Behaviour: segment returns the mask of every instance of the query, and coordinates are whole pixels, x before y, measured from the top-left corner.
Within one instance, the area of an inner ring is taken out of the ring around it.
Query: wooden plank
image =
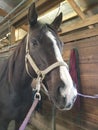
[[[84,27],[98,23],[98,14],[95,15],[84,19],[84,20],[76,22],[68,26],[68,25],[63,26],[65,27],[61,27],[62,32],[60,33],[63,35],[68,32],[79,29]]]
[[[74,32],[70,34],[66,34],[62,36],[60,36],[61,40],[65,43],[72,41],[79,40],[85,38],[89,38],[94,36],[98,36],[98,27],[95,28],[89,29],[88,29],[81,31]]]
[[[98,46],[94,47],[96,46],[92,46],[92,47],[83,48],[79,49],[79,53],[80,63],[98,63]]]
[[[96,102],[97,104],[88,105],[87,103],[83,103],[81,107],[82,107],[83,111],[83,112],[94,115],[95,116],[96,114],[97,118],[98,121],[98,109],[95,108],[98,108],[98,105],[97,100],[95,99],[89,99],[93,104],[93,100],[96,100]],[[85,100],[86,102],[86,99]],[[93,111],[92,112],[92,110],[93,110]]]
[[[45,12],[46,13],[46,11],[48,11],[48,9],[52,8],[53,6],[55,6],[60,3],[60,2],[64,0],[55,0],[50,2],[50,1],[44,0],[40,2],[39,0],[38,3],[36,4],[37,6],[38,13],[40,15]],[[28,13],[28,8],[21,10],[20,12],[15,15],[14,15],[12,18],[10,18],[10,22],[11,22],[11,24],[15,24],[18,21],[27,16]],[[32,1],[29,4],[32,3]],[[41,7],[44,6],[44,8]],[[49,5],[47,6],[47,5]],[[14,16],[16,16],[14,17]],[[8,21],[8,19],[7,20]],[[0,27],[1,27],[2,25]],[[41,4],[41,5],[40,5]],[[28,6],[28,5],[27,5]],[[44,6],[45,5],[45,6]]]
[[[98,53],[97,55],[98,50],[98,46],[96,47],[92,47],[86,48],[78,49],[79,55],[79,63],[82,64],[89,64],[98,63]],[[69,60],[70,54],[70,50],[65,50],[63,54],[63,57],[65,61],[68,60]]]
[[[67,0],[75,11],[80,17],[83,21],[86,17],[86,15],[82,12],[80,8],[76,3],[74,0]],[[87,27],[92,28],[94,27],[91,25]]]
[[[0,8],[0,16],[6,16],[7,14],[8,13],[4,10]]]
[[[96,107],[98,107],[98,101],[97,101],[94,99],[85,98],[81,98],[81,104],[87,104],[89,106],[87,107],[92,106],[96,109]],[[97,105],[96,104],[97,102]],[[93,112],[94,114],[94,111]]]
[[[98,93],[98,84],[97,86],[98,82],[98,78],[96,74],[95,75],[89,74],[91,75],[82,74],[80,73],[81,80],[82,86],[82,87],[85,93],[87,90],[87,94],[92,94],[93,95]],[[81,68],[80,67],[80,69],[81,69]],[[84,73],[85,73],[85,72],[84,71]],[[85,90],[86,90],[86,91],[85,92]]]
[[[79,112],[76,110],[75,111],[71,110],[72,111],[64,112],[61,114],[59,112],[59,115],[57,110],[57,123],[61,124],[61,125],[65,124],[65,127],[69,129],[67,130],[76,130],[78,127],[78,130],[82,129],[85,130],[93,130],[91,129],[98,130],[94,128],[98,128],[98,127],[97,123],[90,121],[92,120],[88,121],[90,119],[85,118],[86,114],[86,112],[84,110]],[[96,117],[98,116],[93,115]]]
[[[98,116],[97,117],[98,114],[97,112],[97,115],[89,114],[91,113],[84,112],[84,116],[83,114],[84,118],[84,120],[86,120],[93,123],[97,125],[98,123]],[[97,109],[97,108],[96,107],[96,109]],[[98,130],[98,127],[97,128]],[[95,130],[95,129],[94,128],[94,130]]]
[[[40,1],[37,2],[42,3],[40,4],[42,5],[38,4],[37,5],[38,14],[41,15],[45,12],[49,10],[51,8],[52,8],[57,5],[62,1],[65,1],[63,0],[56,0],[49,2],[51,1],[44,0],[40,2]],[[24,20],[26,23],[26,20],[25,19],[27,19],[28,9],[27,8],[25,9],[19,11],[21,12],[16,13],[14,16],[12,15],[14,17],[10,18],[10,25],[13,25],[11,26],[15,25],[15,22],[16,24],[18,20],[19,21],[21,22],[21,19],[25,18]],[[5,32],[7,32],[9,27],[8,24],[8,18],[6,21],[1,24],[0,25],[0,35],[4,33],[3,32],[7,31]],[[31,2],[32,4],[32,1]],[[42,7],[43,6],[45,7]]]
[[[15,27],[13,26],[11,26],[11,35],[10,40],[11,44],[14,44],[15,42]]]
[[[95,54],[89,55],[89,54],[85,56],[84,56],[81,54],[80,53],[79,59],[79,63],[82,64],[88,64],[86,63],[90,64],[97,63],[98,65],[98,55],[93,55]],[[65,56],[65,61],[70,59],[69,58],[69,57],[66,58]]]
[[[78,6],[74,0],[67,0],[72,7],[78,15],[79,15],[81,19],[85,19],[86,18],[85,14],[81,11],[80,7]]]
[[[81,114],[83,110],[83,112],[86,112],[94,115],[98,115],[98,111],[96,111],[98,107],[98,104],[97,99],[93,99],[85,98],[81,97],[80,103],[81,105]],[[90,110],[94,110],[95,111],[90,111]],[[75,108],[77,108],[76,106]],[[84,108],[84,106],[85,106],[85,107]],[[97,116],[97,118],[98,118],[98,117]]]
[[[98,78],[97,75],[91,75],[93,76],[85,75],[81,75],[81,79],[82,87],[81,85],[82,89],[81,87],[83,93],[85,94],[89,94],[93,95],[98,94],[98,84],[97,86],[98,82]],[[98,103],[97,102],[97,104],[98,104]]]
[[[80,64],[84,64],[89,63],[90,64],[94,63],[98,63],[98,55],[94,56],[95,55],[90,55],[89,57],[89,55],[85,57],[84,56],[80,56]]]
[[[57,119],[56,117],[57,124],[58,124],[61,126],[64,126],[67,130],[71,129],[69,130],[75,130],[73,129],[78,130],[93,130],[91,129],[97,130],[98,126],[97,128],[98,117],[97,114],[98,116],[97,112],[98,114],[98,109],[96,109],[98,104],[97,99],[96,102],[97,103],[93,104],[93,100],[88,99],[91,101],[92,101],[92,106],[89,106],[85,101],[86,105],[85,103],[86,106],[82,108],[82,114],[80,116],[80,120],[79,118],[78,114],[79,116],[79,114],[77,110],[76,109],[76,113],[73,111],[65,112],[61,112],[57,111],[57,117],[56,115]],[[59,128],[58,125],[57,125],[57,129]],[[49,111],[49,107],[48,105],[48,109]],[[47,110],[47,114],[49,114],[48,112]],[[47,100],[46,102],[48,103]],[[87,100],[86,98],[85,100]]]
[[[98,73],[98,63],[94,63],[90,64],[88,63],[86,64],[81,64],[79,65],[80,69],[81,76],[82,75],[97,75]]]
[[[77,109],[76,111],[75,109],[76,113],[73,111],[72,110],[67,112],[63,112],[57,111],[56,121],[57,125],[57,129],[61,128],[61,130],[70,130],[68,129],[73,130],[93,130],[91,129],[97,130],[98,126],[97,128],[97,122],[96,124],[98,117],[97,119],[98,115],[97,117],[98,114],[95,113],[98,112],[98,109],[94,108],[96,107],[92,105],[91,107],[87,105],[86,104],[85,109],[83,107],[83,110],[81,114],[77,112]],[[43,123],[46,124],[48,123],[44,123],[47,122],[51,122],[49,121],[48,120],[47,118],[44,114],[44,116],[45,122],[44,122],[40,122],[42,123],[41,126],[42,126]],[[45,100],[45,101],[47,104],[44,104],[46,108],[48,107],[48,110],[49,110],[50,107],[46,105],[48,104],[49,101]],[[40,118],[38,116],[37,122],[38,121],[39,122],[40,120],[38,120]],[[49,115],[49,111],[48,111],[47,112],[48,116]],[[43,109],[44,113],[46,113],[45,111],[44,111]],[[35,124],[34,121],[33,123]],[[42,121],[42,118],[41,120]]]
[[[28,30],[28,26],[26,25],[22,25],[21,27],[23,30],[27,32]]]
[[[86,105],[84,110],[84,107],[83,110],[81,114],[77,112],[77,111],[76,109],[76,113],[73,111],[65,112],[61,112],[57,111],[56,121],[57,125],[56,124],[57,128],[57,129],[64,130],[70,130],[68,129],[73,130],[93,130],[91,129],[97,130],[98,127],[96,126],[98,126],[97,123],[96,124],[98,118],[96,117],[98,117],[96,113],[98,110],[92,105],[89,110],[89,106]],[[50,121],[48,117],[47,119],[47,114],[49,117],[49,113],[51,116],[50,108],[52,108],[48,105],[47,105],[49,101],[45,100],[46,104],[43,105],[43,112],[44,112],[43,114],[41,117],[40,115],[38,116],[35,115],[35,116],[32,121],[33,125],[37,126],[37,128],[42,130],[45,129],[49,130],[51,129],[50,125],[51,127],[51,119]],[[44,111],[44,107],[46,108],[45,110],[47,110],[47,108],[48,106],[48,110],[49,111]],[[92,109],[93,111],[95,113],[92,113]],[[59,114],[60,113],[62,114]]]
[[[73,122],[75,121],[69,118],[71,118],[70,115],[71,115],[69,111],[66,113],[69,113],[69,116],[65,116],[67,115],[63,113],[65,112],[62,113],[65,115],[62,116],[58,115],[56,119],[57,124],[58,124],[64,127],[65,129],[63,130],[86,130],[86,129],[82,127],[84,126],[81,126],[76,123]],[[57,130],[61,130],[59,129],[57,128]]]
[[[43,3],[41,7],[40,5],[37,9],[38,9],[38,13],[39,15],[43,15],[47,13],[54,8],[58,6],[57,5],[59,6],[60,2],[65,1],[63,0],[52,0],[54,1],[45,0],[47,1]]]
[[[93,37],[89,38],[78,40],[79,41],[69,42],[64,45],[64,49],[66,53],[66,50],[71,50],[73,48],[78,48],[76,49],[83,48],[93,46],[97,47],[98,45],[98,36]]]

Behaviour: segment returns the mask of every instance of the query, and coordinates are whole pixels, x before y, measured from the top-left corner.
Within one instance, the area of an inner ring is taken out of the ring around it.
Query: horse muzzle
[[[66,88],[60,88],[61,100],[62,100],[61,103],[63,100],[63,105],[62,103],[61,107],[59,106],[61,110],[70,110],[73,106],[76,100],[77,96],[77,91],[75,87],[71,87],[70,89]],[[65,101],[65,102],[64,103],[64,101]]]

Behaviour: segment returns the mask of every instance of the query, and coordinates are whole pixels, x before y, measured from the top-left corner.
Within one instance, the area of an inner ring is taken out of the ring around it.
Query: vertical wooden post
[[[11,35],[10,40],[11,44],[14,44],[15,42],[15,27],[13,26],[11,26]]]

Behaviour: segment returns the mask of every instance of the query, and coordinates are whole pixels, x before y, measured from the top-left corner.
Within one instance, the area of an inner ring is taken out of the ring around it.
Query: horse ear
[[[57,31],[60,26],[62,21],[62,13],[60,13],[59,16],[57,16],[51,24]]]
[[[38,17],[37,12],[35,7],[35,3],[33,3],[30,7],[28,13],[28,17],[29,23],[31,26],[37,23],[37,19]]]

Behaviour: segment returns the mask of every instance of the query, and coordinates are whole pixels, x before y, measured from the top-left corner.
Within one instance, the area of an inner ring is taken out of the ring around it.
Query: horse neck
[[[12,56],[10,57],[9,62],[9,79],[12,84],[13,85],[17,87],[19,86],[20,87],[25,87],[29,85],[30,86],[32,80],[28,74],[27,74],[25,66],[25,54],[26,40],[26,36],[17,47]]]

